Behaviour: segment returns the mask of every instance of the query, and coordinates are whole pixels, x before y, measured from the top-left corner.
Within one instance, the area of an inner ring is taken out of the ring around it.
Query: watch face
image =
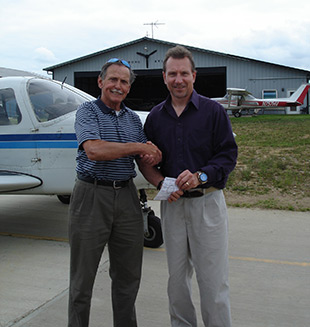
[[[199,179],[200,179],[202,183],[207,181],[207,175],[205,173],[201,173],[199,177]]]

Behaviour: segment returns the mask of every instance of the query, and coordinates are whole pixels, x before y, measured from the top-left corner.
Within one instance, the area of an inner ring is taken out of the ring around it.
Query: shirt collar
[[[100,109],[103,113],[110,114],[114,113],[115,111],[116,110],[112,109],[105,104],[101,99],[102,98],[98,97],[97,100],[94,101],[95,103]],[[120,112],[121,112],[127,109],[123,102],[121,104],[121,108]]]
[[[190,104],[194,105],[192,106],[198,110],[199,110],[199,97],[198,93],[194,90],[193,90],[192,94],[188,103],[186,107],[187,108]],[[174,109],[172,108],[171,99],[171,95],[169,94],[164,103],[161,109],[165,108],[169,110],[168,108]]]
[[[199,109],[199,97],[198,93],[194,90],[193,91],[190,101],[195,107],[198,111]]]

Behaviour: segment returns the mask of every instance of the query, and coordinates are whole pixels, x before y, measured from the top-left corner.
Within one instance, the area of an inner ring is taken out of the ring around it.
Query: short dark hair
[[[165,57],[163,64],[163,70],[165,73],[166,69],[166,64],[169,58],[171,57],[175,59],[182,59],[187,57],[190,61],[192,68],[192,72],[196,72],[194,60],[192,54],[188,49],[183,46],[178,45],[174,47],[169,49],[166,54]]]
[[[121,61],[113,62],[106,62],[102,67],[101,71],[99,75],[100,78],[104,80],[107,74],[107,70],[111,65],[115,65],[124,66],[129,69],[130,75],[130,83],[131,85],[134,81],[136,77],[136,76],[132,69],[124,65]]]

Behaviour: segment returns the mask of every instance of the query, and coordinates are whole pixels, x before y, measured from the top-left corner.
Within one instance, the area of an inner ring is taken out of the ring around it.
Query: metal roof
[[[196,51],[230,58],[238,60],[261,63],[282,67],[288,68],[304,72],[310,73],[310,71],[283,65],[264,61],[255,59],[252,59],[240,56],[214,51],[209,50],[191,46],[165,41],[147,37],[142,38],[138,39],[125,43],[103,50],[87,55],[68,61],[55,65],[44,68],[42,70],[48,71],[52,71],[55,69],[65,66],[94,57],[100,55],[108,53],[108,52],[127,47],[146,41],[166,45],[172,47],[178,45],[182,45],[188,49],[192,51]]]

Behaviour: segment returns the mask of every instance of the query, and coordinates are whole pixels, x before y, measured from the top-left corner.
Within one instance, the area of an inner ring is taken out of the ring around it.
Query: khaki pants
[[[181,198],[177,201],[172,203],[161,201],[161,215],[163,226],[164,242],[166,250],[169,274],[168,289],[171,323],[171,327],[197,327],[197,321],[195,309],[191,297],[191,279],[195,268],[200,294],[201,313],[205,327],[230,327],[231,323],[228,278],[228,220],[225,199],[221,189],[197,198]]]
[[[132,181],[125,187],[114,191],[113,187],[96,185],[77,180],[71,199],[69,211],[69,235],[71,251],[69,305],[69,327],[87,327],[89,323],[90,306],[94,282],[98,267],[105,245],[108,244],[110,267],[109,271],[112,282],[112,299],[114,323],[114,327],[133,327],[137,326],[135,310],[135,302],[140,283],[143,248],[143,219],[140,205],[135,186]]]

